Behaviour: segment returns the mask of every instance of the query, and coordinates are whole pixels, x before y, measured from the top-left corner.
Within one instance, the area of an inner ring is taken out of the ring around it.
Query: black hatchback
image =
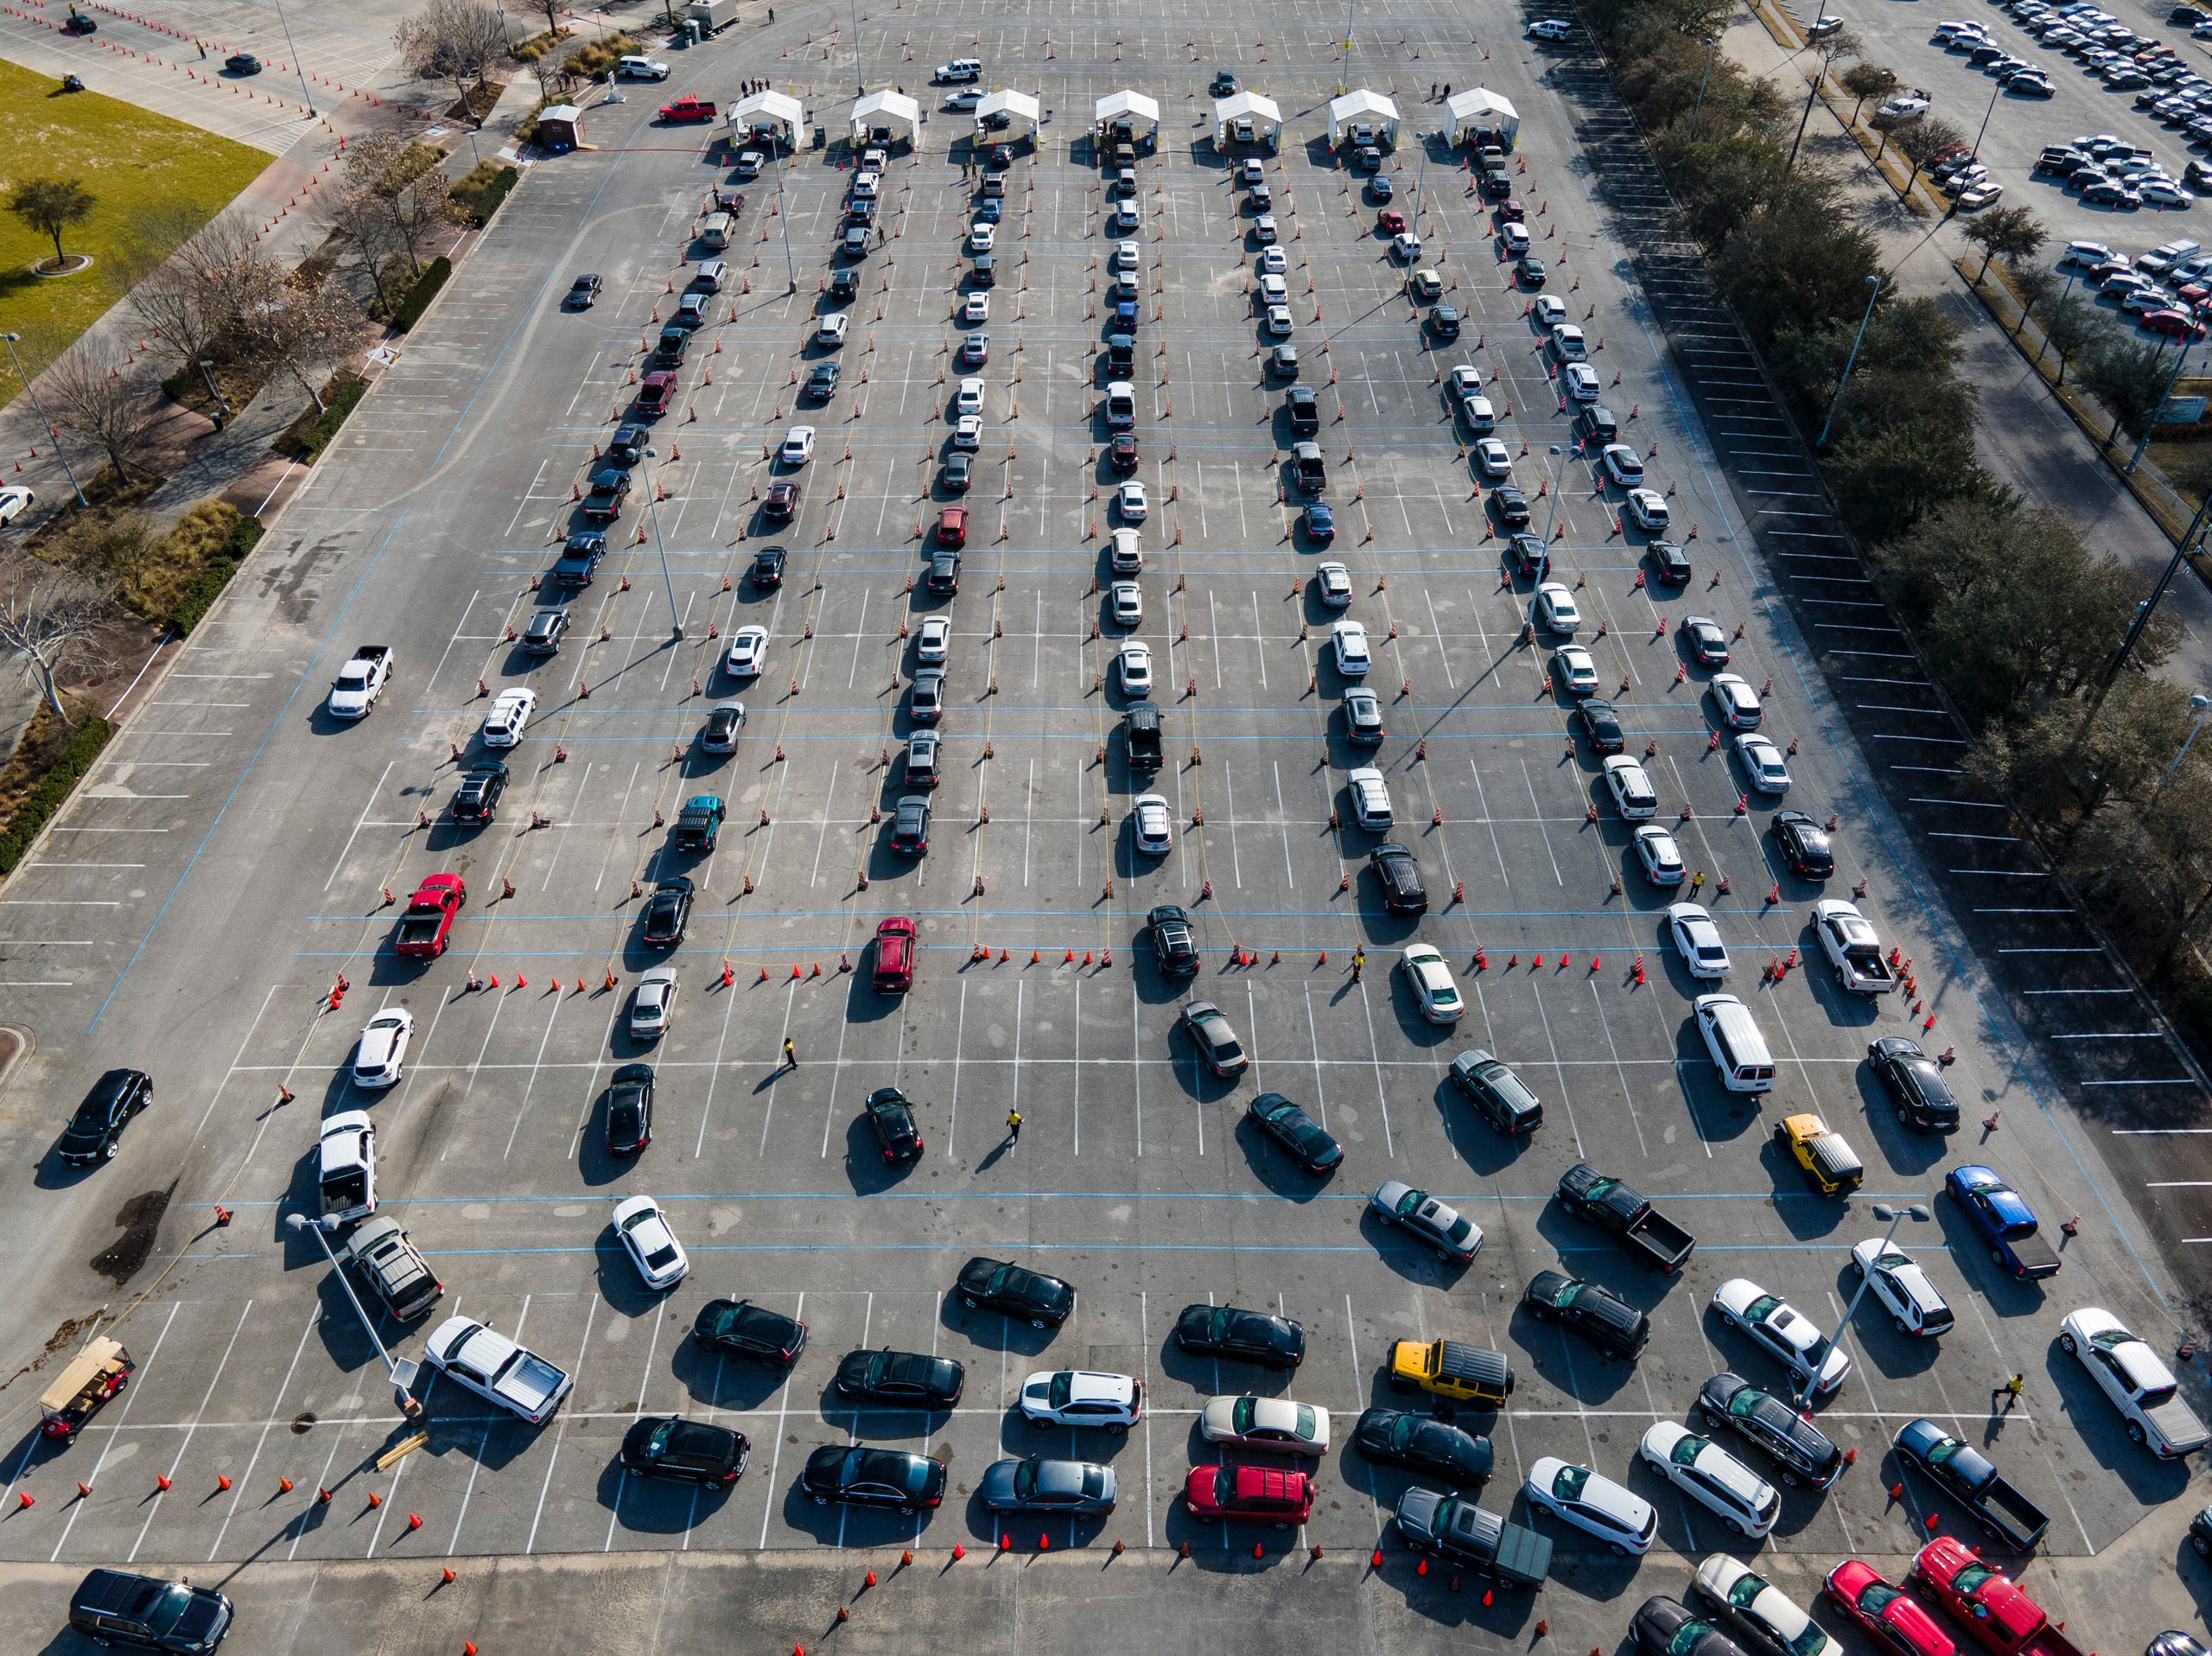
[[[1418,916],[1427,912],[1427,900],[1416,858],[1408,847],[1396,842],[1387,842],[1370,850],[1370,865],[1377,877],[1386,909],[1394,915]]]
[[[612,1155],[633,1155],[641,1152],[651,1142],[655,1073],[650,1064],[634,1063],[620,1067],[611,1078],[606,1118],[606,1147]]]
[[[1254,1126],[1282,1146],[1307,1173],[1317,1175],[1325,1174],[1342,1163],[1344,1154],[1339,1143],[1294,1102],[1280,1093],[1265,1092],[1250,1100],[1247,1113]]]
[[[64,1130],[56,1148],[60,1161],[72,1165],[88,1165],[113,1158],[119,1148],[119,1138],[130,1119],[149,1105],[153,1090],[150,1078],[146,1073],[132,1069],[115,1069],[106,1073],[94,1084]]]
[[[925,854],[928,848],[930,823],[931,813],[930,800],[925,794],[905,795],[898,801],[890,844],[892,850],[904,855],[918,857]]]
[[[1958,1131],[1961,1125],[1961,1109],[1943,1077],[1942,1065],[1909,1038],[1886,1035],[1868,1046],[1868,1064],[1889,1095],[1900,1125],[1927,1133],[1947,1135]]]
[[[636,1476],[656,1476],[718,1487],[735,1483],[749,1462],[750,1443],[743,1433],[716,1424],[676,1417],[646,1417],[637,1421],[624,1435],[619,1462],[626,1472]]]
[[[1808,1483],[1824,1488],[1839,1475],[1844,1465],[1842,1451],[1816,1426],[1784,1401],[1728,1373],[1712,1376],[1700,1390],[1697,1411],[1713,1430],[1731,1431],[1762,1449],[1778,1464],[1784,1484]]]
[[[747,1301],[721,1298],[710,1301],[697,1313],[692,1332],[693,1341],[703,1349],[718,1353],[749,1357],[789,1367],[804,1349],[808,1327],[802,1322]]]
[[[1181,978],[1195,975],[1201,963],[1187,913],[1177,904],[1155,905],[1147,916],[1147,927],[1157,967],[1164,976]]]
[[[103,1569],[88,1573],[72,1597],[68,1615],[69,1627],[102,1645],[119,1644],[185,1656],[203,1656],[216,1650],[230,1630],[234,1614],[232,1602],[221,1593],[187,1583]]]
[[[924,1144],[912,1103],[899,1088],[887,1087],[870,1092],[866,1107],[869,1124],[886,1163],[917,1161],[923,1155]]]

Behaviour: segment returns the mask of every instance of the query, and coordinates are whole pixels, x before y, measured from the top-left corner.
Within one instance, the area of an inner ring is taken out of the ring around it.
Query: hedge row
[[[88,772],[111,736],[111,728],[105,718],[94,717],[71,741],[60,759],[16,813],[0,840],[0,876],[12,872],[43,825],[66,800],[78,781]]]
[[[340,381],[333,390],[323,412],[300,435],[299,444],[303,456],[310,465],[330,443],[365,392],[365,382],[356,377]]]
[[[218,598],[245,557],[251,552],[264,532],[259,519],[241,514],[220,557],[213,559],[180,597],[168,621],[180,638],[189,634]]]
[[[407,331],[418,321],[450,276],[452,268],[449,259],[441,255],[424,270],[421,277],[398,307],[393,317],[393,324],[401,331]]]
[[[480,194],[472,210],[471,218],[474,226],[480,231],[486,226],[493,214],[518,182],[520,175],[516,168],[502,167]]]

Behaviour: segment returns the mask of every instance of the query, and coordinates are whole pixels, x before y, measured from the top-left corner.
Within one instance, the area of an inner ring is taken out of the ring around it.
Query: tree
[[[2117,682],[2101,706],[2094,710],[2081,697],[2064,697],[2032,714],[1993,721],[1961,764],[1972,782],[2012,800],[2032,818],[2050,824],[2094,815],[2110,800],[2133,801],[2133,817],[2150,798],[2160,774],[2186,738],[2193,717],[2185,690],[2144,675],[2128,673]]]
[[[155,551],[158,537],[153,519],[143,512],[129,511],[109,515],[91,515],[81,519],[69,531],[60,548],[63,559],[74,570],[107,588],[137,588]]]
[[[1885,67],[1862,61],[1853,64],[1840,78],[1840,85],[1856,99],[1851,119],[1855,124],[1866,100],[1873,98],[1886,98],[1899,84],[1895,72]]]
[[[306,290],[288,279],[276,282],[251,309],[246,326],[253,349],[263,359],[289,373],[312,399],[319,414],[327,411],[321,393],[320,372],[341,354],[361,318],[358,309],[334,282]]]
[[[127,484],[133,458],[141,452],[157,411],[156,404],[119,373],[120,363],[93,353],[94,347],[81,340],[41,374],[41,392],[59,424],[104,450],[118,485]]]
[[[2108,324],[2084,355],[2079,382],[2113,411],[2115,422],[2106,441],[2113,442],[2124,427],[2131,436],[2140,437],[2149,430],[2173,372],[2158,341],[2135,339],[2115,325]]]
[[[1910,118],[1896,129],[1895,143],[1914,169],[1904,189],[1908,194],[1921,167],[1941,151],[1965,146],[1963,132],[1950,122],[1929,114]]]
[[[65,258],[61,232],[87,219],[94,208],[98,199],[77,179],[31,178],[17,183],[9,200],[9,210],[39,234],[51,238],[54,247],[54,262],[58,266]]]
[[[404,248],[412,274],[420,275],[420,244],[435,227],[462,217],[451,198],[451,183],[440,167],[446,153],[435,146],[383,135],[365,138],[348,146],[346,169],[348,194],[364,197],[353,207],[362,216],[370,213],[372,201],[389,227],[389,237],[369,232],[367,241],[341,213],[341,221],[367,257],[372,245],[388,252],[394,239]]]
[[[509,47],[504,22],[498,12],[467,0],[429,0],[429,4],[402,22],[396,37],[406,67],[420,76],[450,80],[473,126],[480,128],[482,123],[470,98],[471,87],[483,85],[491,65],[506,54]]]
[[[1962,234],[1982,249],[1986,257],[1977,280],[1986,277],[1990,263],[1999,255],[2012,264],[2032,257],[2047,239],[2047,233],[2031,210],[2023,205],[1987,209],[1967,224]]]
[[[149,334],[188,365],[207,357],[237,325],[243,296],[252,288],[251,268],[265,260],[251,240],[251,226],[240,219],[223,218],[210,223],[181,243],[172,255],[144,275],[130,290],[126,299]]]
[[[84,648],[111,614],[111,607],[98,594],[75,581],[57,577],[13,589],[0,597],[0,653],[12,657],[44,704],[66,724],[68,717],[58,682],[65,659]]]
[[[2031,315],[2048,301],[2059,286],[2055,272],[2038,265],[2008,263],[2007,279],[2021,305],[2021,314],[2011,337],[2017,341]]]
[[[400,242],[384,200],[371,188],[347,188],[340,190],[330,205],[333,226],[351,241],[361,257],[376,294],[379,311],[389,316],[393,308],[393,299],[385,288],[383,264]]]
[[[2059,384],[2063,385],[2067,365],[2084,348],[2105,324],[2103,315],[2079,294],[2065,293],[2045,308],[2042,316],[2042,326],[2047,344],[2057,351],[2060,358]]]
[[[569,9],[563,0],[531,0],[531,9],[540,13],[545,17],[547,24],[546,33],[556,41],[565,35],[561,25],[562,16]]]

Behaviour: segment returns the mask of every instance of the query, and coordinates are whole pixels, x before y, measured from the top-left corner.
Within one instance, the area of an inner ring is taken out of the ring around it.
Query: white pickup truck
[[[533,1424],[541,1424],[550,1417],[573,1385],[571,1377],[529,1349],[470,1319],[454,1316],[441,1325],[427,1340],[426,1360],[462,1386],[512,1411]]]
[[[394,662],[394,653],[390,646],[369,646],[358,648],[342,667],[327,698],[327,710],[334,718],[351,721],[366,717],[389,679]]]
[[[1849,901],[1825,899],[1815,903],[1814,928],[1821,949],[1835,971],[1840,984],[1849,992],[1871,995],[1885,993],[1897,987],[1898,978],[1882,954],[1876,930]]]
[[[2137,1337],[2107,1310],[2092,1307],[2080,1309],[2063,1318],[2059,1341],[2064,1350],[2075,1355],[2122,1414],[2130,1439],[2150,1448],[2161,1459],[2178,1459],[2206,1446],[2208,1430],[2178,1394],[2177,1378],[2149,1345]]]

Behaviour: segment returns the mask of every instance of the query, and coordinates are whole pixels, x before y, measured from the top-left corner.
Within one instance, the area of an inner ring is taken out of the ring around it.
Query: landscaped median
[[[29,756],[47,764],[44,774],[10,816],[4,832],[0,832],[0,876],[10,874],[16,867],[46,822],[58,811],[83,776],[90,770],[113,732],[106,718],[93,716],[66,740],[58,754],[49,759],[35,752]],[[46,732],[29,732],[17,756],[22,758]],[[51,712],[41,708],[40,718],[51,719]],[[11,760],[9,771],[17,768]]]

